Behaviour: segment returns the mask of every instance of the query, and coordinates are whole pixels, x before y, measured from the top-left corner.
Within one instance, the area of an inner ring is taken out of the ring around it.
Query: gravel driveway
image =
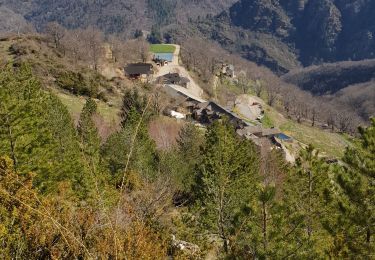
[[[179,63],[180,45],[172,45],[176,47],[173,57],[173,61],[167,65],[162,67],[158,67],[158,72],[153,76],[156,78],[165,75],[169,73],[178,73],[182,77],[188,78],[190,81],[187,86],[187,91],[191,93],[191,94],[199,97],[202,98],[204,92],[200,86],[195,82],[188,72],[183,66],[179,65]]]

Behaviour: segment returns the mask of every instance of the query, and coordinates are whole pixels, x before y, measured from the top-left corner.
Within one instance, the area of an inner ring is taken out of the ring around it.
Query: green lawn
[[[176,49],[175,46],[171,45],[161,44],[154,44],[150,46],[150,51],[154,53],[174,53],[175,49]]]

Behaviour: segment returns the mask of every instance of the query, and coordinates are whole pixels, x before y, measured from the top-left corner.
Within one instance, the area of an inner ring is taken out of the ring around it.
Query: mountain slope
[[[56,21],[69,28],[96,26],[108,33],[117,33],[130,35],[137,29],[149,30],[154,26],[162,27],[174,25],[175,30],[184,30],[183,26],[193,21],[192,27],[199,29],[202,34],[218,42],[228,50],[240,53],[243,57],[268,67],[279,74],[283,74],[294,68],[299,67],[300,63],[306,66],[314,64],[347,60],[361,60],[367,58],[375,58],[375,22],[372,18],[375,14],[375,2],[368,0],[252,0],[196,0],[192,1],[178,0],[91,0],[62,0],[58,1],[42,0],[1,0],[2,5],[13,11],[22,15],[41,30],[47,21]]]
[[[296,85],[305,90],[311,92],[316,95],[328,95],[329,99],[335,99],[336,103],[341,103],[345,107],[354,111],[365,120],[368,120],[370,117],[375,115],[375,85],[374,81],[375,77],[375,59],[371,60],[341,62],[326,64],[319,66],[313,66],[292,71],[282,77],[283,80],[291,84]]]
[[[0,32],[6,33],[11,32],[15,33],[26,32],[32,31],[32,28],[21,14],[16,13],[10,9],[4,6],[0,5]]]
[[[298,60],[305,66],[327,62],[350,60],[359,60],[375,57],[375,40],[373,36],[375,32],[375,2],[367,0],[302,0],[298,1],[284,0],[277,1],[273,0],[240,0],[221,14],[208,20],[198,21],[198,24],[203,24],[204,32],[211,31],[211,38],[219,42],[227,49],[235,49],[245,57],[267,66],[279,74],[284,73],[294,67]],[[290,54],[289,57],[296,56],[296,59],[286,64],[285,60],[270,54],[268,50],[271,43],[266,38],[272,38],[274,48],[279,48],[283,53],[286,48]],[[245,37],[249,35],[262,35],[260,44],[256,44]],[[231,42],[226,41],[232,31],[237,31],[234,40],[232,36]],[[275,63],[270,66],[269,58]]]
[[[171,23],[186,22],[191,18],[211,14],[216,15],[235,2],[235,0],[223,0],[219,1],[207,0],[202,1],[166,0],[115,0],[111,1],[63,0],[58,1],[42,0],[31,0],[27,1],[19,0],[3,0],[3,4],[9,8],[23,15],[38,28],[42,28],[45,23],[52,21],[56,21],[68,28],[72,28],[92,26],[96,26],[108,33],[129,33],[137,29],[146,29],[150,30],[153,25],[163,26]]]

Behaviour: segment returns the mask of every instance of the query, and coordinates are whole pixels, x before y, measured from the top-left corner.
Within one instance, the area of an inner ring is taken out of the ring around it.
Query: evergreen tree
[[[329,167],[323,160],[319,158],[319,153],[310,145],[304,150],[302,150],[294,168],[291,171],[287,179],[284,189],[285,194],[284,203],[285,216],[288,220],[288,224],[287,229],[294,231],[292,235],[292,241],[286,245],[290,252],[294,252],[292,255],[299,258],[307,258],[312,259],[321,258],[325,258],[331,244],[332,240],[328,232],[325,228],[332,221],[332,217],[334,210],[334,195],[335,187],[333,183],[333,177]]]
[[[81,178],[81,165],[77,156],[78,150],[77,141],[72,121],[67,111],[58,99],[42,90],[39,82],[32,74],[30,67],[23,65],[19,68],[15,69],[9,65],[0,72],[0,154],[8,155],[12,158],[15,170],[21,172],[32,172],[36,173],[35,182],[41,191],[53,191],[59,181],[69,180],[78,184]]]
[[[117,186],[121,185],[123,174],[129,159],[128,171],[125,173],[128,177],[135,172],[138,177],[147,178],[151,178],[154,176],[157,159],[156,145],[149,135],[147,125],[141,118],[141,117],[135,109],[131,109],[128,115],[126,124],[119,132],[115,133],[108,138],[107,142],[103,145],[101,153],[104,167],[108,170],[112,177],[113,181]],[[128,182],[131,179],[127,178]]]
[[[159,28],[155,26],[154,25],[151,29],[151,33],[149,35],[147,39],[150,43],[154,44],[158,44],[162,43],[162,35]]]
[[[277,150],[271,150],[266,141],[261,148],[260,182],[254,190],[254,195],[255,199],[250,211],[243,210],[242,214],[248,217],[248,221],[237,224],[242,227],[240,232],[238,232],[236,242],[230,257],[244,259],[282,259],[294,256],[296,250],[292,246],[294,237],[299,235],[295,230],[293,223],[288,223],[288,214],[282,202],[283,192],[282,193],[283,181],[289,169],[286,164],[282,153]]]
[[[204,141],[204,137],[200,130],[194,125],[189,123],[182,128],[180,132],[177,140],[178,154],[180,158],[179,176],[183,187],[183,190],[189,192],[191,188],[194,183],[194,176],[195,166],[201,157],[201,153],[200,148]]]
[[[353,147],[347,148],[345,155],[343,159],[345,163],[342,172],[338,177],[338,181],[343,190],[345,197],[341,202],[340,207],[342,214],[341,224],[344,225],[343,231],[344,237],[349,250],[349,257],[356,257],[366,259],[374,258],[375,246],[375,237],[374,233],[375,227],[375,120],[373,117],[371,126],[359,129],[360,137],[355,143]]]
[[[84,191],[86,185],[85,180],[86,174],[83,166],[84,166],[82,159],[77,133],[74,127],[72,119],[67,109],[58,98],[52,95],[49,95],[46,103],[48,107],[46,115],[48,128],[53,142],[53,149],[50,149],[51,156],[54,160],[54,170],[46,173],[48,175],[37,178],[37,181],[42,180],[49,180],[43,184],[43,186],[52,187],[57,183],[61,181],[72,180],[73,189],[80,192]],[[57,172],[56,169],[60,169]]]
[[[90,97],[86,102],[82,110],[79,121],[78,126],[78,131],[79,137],[84,155],[84,159],[89,167],[89,170],[95,173],[99,163],[100,142],[100,138],[98,135],[98,131],[93,120],[93,116],[97,113],[97,106],[94,100],[93,101]]]
[[[50,142],[45,118],[43,117],[46,107],[42,105],[45,104],[47,98],[45,94],[41,91],[39,82],[32,76],[30,68],[23,66],[17,72],[13,71],[13,67],[9,66],[0,72],[0,143],[1,153],[10,155],[14,163],[16,171],[25,169],[33,172],[39,166],[46,166],[45,164],[41,164],[45,156],[43,152],[47,150],[49,141]]]
[[[255,191],[259,178],[257,174],[259,170],[259,160],[253,144],[247,140],[240,140],[236,134],[233,127],[227,122],[215,122],[208,130],[206,136],[206,142],[202,150],[202,158],[197,167],[197,177],[196,184],[194,188],[196,201],[195,206],[200,224],[202,228],[212,234],[216,234],[223,242],[223,249],[226,254],[230,253],[232,245],[235,242],[237,234],[241,231],[242,226],[247,223],[256,199]]]
[[[129,118],[129,114],[131,113],[132,109],[140,115],[144,113],[142,112],[146,109],[147,105],[147,100],[146,96],[144,96],[140,95],[137,89],[133,89],[135,90],[127,90],[125,94],[124,93],[123,101],[121,109],[121,117],[122,121],[121,123],[124,128],[125,125]],[[144,120],[148,121],[149,114],[150,113],[146,113]]]

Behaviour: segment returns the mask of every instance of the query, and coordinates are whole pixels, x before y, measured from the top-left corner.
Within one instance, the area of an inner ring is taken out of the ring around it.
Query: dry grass
[[[84,105],[86,101],[86,97],[72,95],[60,92],[54,91],[54,92],[57,96],[68,109],[74,120],[78,119]],[[113,123],[118,124],[120,121],[120,115],[119,117],[120,108],[116,106],[111,107],[102,101],[96,100],[98,107],[98,111],[100,115],[104,118],[105,122],[112,124]]]
[[[290,119],[286,119],[283,115],[271,108],[267,106],[265,108],[265,112],[267,116],[272,122],[274,126],[279,128],[286,134],[292,137],[303,145],[312,144],[316,148],[321,151],[322,155],[338,157],[339,158],[343,156],[345,149],[350,143],[344,135],[336,133],[333,133],[328,130],[324,130],[317,127],[312,127],[309,125],[303,123],[299,124]]]
[[[181,129],[184,125],[184,121],[179,121],[173,118],[161,116],[151,121],[149,125],[149,132],[151,137],[156,143],[158,149],[167,149],[171,147],[176,144],[177,137]]]

